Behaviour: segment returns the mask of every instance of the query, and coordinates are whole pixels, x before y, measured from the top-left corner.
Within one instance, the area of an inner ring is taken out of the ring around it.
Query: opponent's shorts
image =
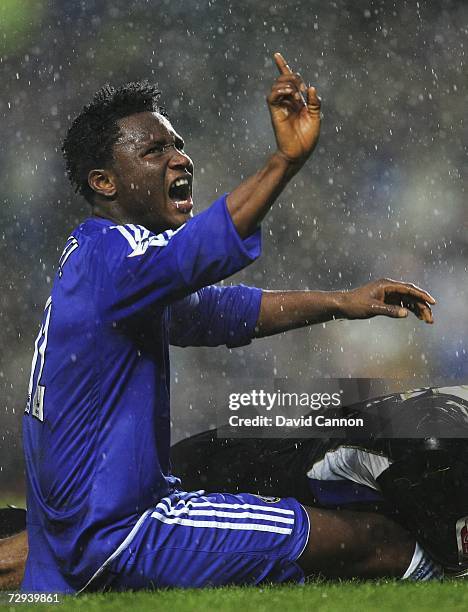
[[[130,541],[114,560],[110,559],[105,570],[107,587],[113,590],[144,589],[172,587],[191,588],[228,585],[256,585],[260,583],[304,582],[304,573],[296,562],[307,545],[309,534],[309,518],[303,507],[293,498],[269,498],[248,494],[204,494],[200,491],[189,493],[178,492],[162,499],[154,508],[148,511]]]

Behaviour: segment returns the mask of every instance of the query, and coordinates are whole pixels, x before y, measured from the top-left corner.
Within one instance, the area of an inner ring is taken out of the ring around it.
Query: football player
[[[248,490],[265,495],[291,496],[308,505],[325,508],[380,512],[394,519],[411,532],[417,540],[448,573],[458,573],[468,570],[468,387],[451,387],[422,389],[370,399],[345,409],[347,416],[363,416],[376,421],[375,437],[364,439],[349,437],[341,429],[339,437],[313,439],[288,437],[283,439],[226,438],[216,430],[207,431],[177,443],[171,448],[173,468],[181,477],[186,487],[235,492]],[[410,431],[417,437],[410,439],[406,437]],[[384,437],[390,429],[393,437]]]
[[[304,506],[291,497],[269,501],[246,492],[234,494],[185,490],[170,465],[169,345],[246,346],[252,339],[335,318],[406,317],[410,311],[431,324],[433,297],[411,284],[382,279],[349,292],[270,292],[245,286],[223,287],[213,285],[253,262],[260,255],[260,224],[279,194],[308,159],[317,142],[320,125],[320,102],[314,87],[307,87],[279,53],[274,56],[279,74],[267,98],[277,147],[257,172],[199,214],[192,216],[193,162],[184,150],[184,141],[157,103],[158,91],[146,82],[102,88],[72,123],[63,146],[70,180],[90,204],[90,216],[71,232],[62,254],[35,345],[23,431],[27,481],[27,525],[29,549],[22,589],[26,591],[75,593],[85,589],[112,588],[116,590],[297,581],[316,571],[328,576],[379,577],[432,572],[432,562],[423,555],[414,558],[415,539],[395,522],[379,513],[360,514]]]

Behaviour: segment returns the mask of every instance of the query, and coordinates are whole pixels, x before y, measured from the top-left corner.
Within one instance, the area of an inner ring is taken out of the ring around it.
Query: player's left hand
[[[433,324],[433,317],[431,307],[437,302],[429,293],[411,283],[400,282],[389,279],[382,279],[367,284],[363,286],[342,294],[342,312],[345,318],[352,319],[365,319],[380,315],[395,318],[406,318],[411,311],[421,320]]]
[[[280,74],[273,85],[267,100],[279,152],[290,162],[294,164],[303,164],[312,152],[318,140],[320,129],[320,100],[314,87],[310,86],[307,88],[299,74],[292,71],[280,53],[275,53],[274,58]]]

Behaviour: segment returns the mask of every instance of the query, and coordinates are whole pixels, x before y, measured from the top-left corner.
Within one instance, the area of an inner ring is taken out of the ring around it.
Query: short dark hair
[[[145,81],[127,83],[117,88],[107,84],[96,92],[91,102],[85,106],[72,123],[63,142],[62,151],[65,157],[67,174],[76,191],[85,197],[88,202],[92,203],[94,192],[88,184],[88,174],[91,169],[108,166],[113,161],[113,146],[121,134],[116,121],[133,114],[146,111],[157,112],[167,117],[165,110],[157,104],[160,92],[156,86]]]

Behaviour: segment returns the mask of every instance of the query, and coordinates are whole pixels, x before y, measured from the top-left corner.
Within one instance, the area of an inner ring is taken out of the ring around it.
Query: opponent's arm
[[[436,302],[429,293],[410,283],[399,282],[388,279],[381,279],[350,291],[263,291],[259,317],[255,337],[263,337],[301,327],[334,319],[365,319],[380,315],[395,318],[406,318],[410,311],[427,323],[434,323],[431,308]]]
[[[278,149],[268,160],[264,167],[233,190],[227,198],[227,206],[239,235],[244,238],[252,233],[261,221],[288,182],[299,170],[311,154],[318,140],[320,128],[320,102],[314,87],[307,88],[299,74],[293,73],[280,53],[276,53],[274,59],[280,73],[273,86],[267,100]]]

